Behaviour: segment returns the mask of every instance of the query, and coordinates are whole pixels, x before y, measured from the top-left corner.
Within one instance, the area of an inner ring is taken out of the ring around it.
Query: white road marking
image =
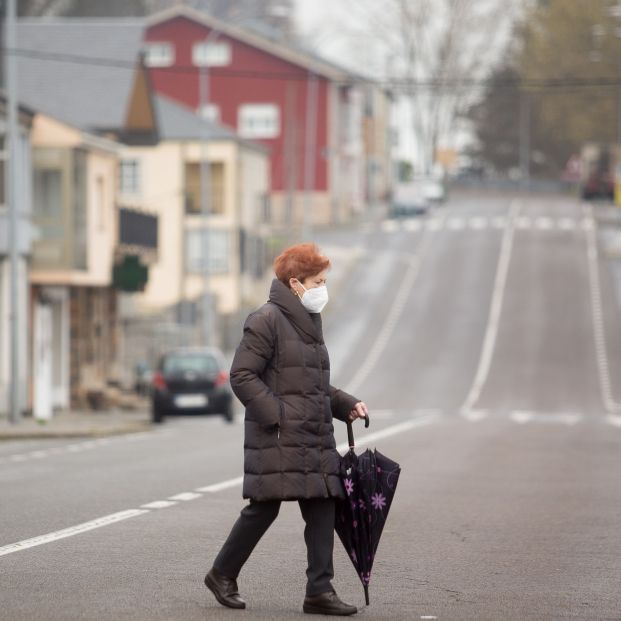
[[[439,408],[428,408],[424,409],[419,409],[414,412],[415,416],[430,416],[428,415],[437,416],[442,416],[444,412]],[[375,415],[375,410],[374,413]]]
[[[504,295],[513,242],[514,230],[513,224],[519,212],[519,203],[515,201],[511,204],[508,227],[504,230],[491,304],[489,317],[478,367],[472,387],[461,409],[464,412],[472,411],[480,396],[483,386],[487,379],[491,365],[491,362],[498,330]]]
[[[434,620],[439,618],[437,616],[429,615],[424,615],[419,617],[422,620]]]
[[[596,237],[592,214],[592,209],[589,205],[585,210],[589,216],[583,222],[590,222],[591,226],[582,225],[586,233],[589,282],[591,299],[593,329],[596,352],[597,364],[601,395],[605,407],[609,414],[621,414],[621,404],[615,401],[612,391],[610,371],[606,346],[600,281]]]
[[[465,222],[463,218],[455,217],[451,218],[449,218],[447,222],[447,227],[451,230],[460,230],[464,228],[465,226]]]
[[[507,222],[506,218],[500,217],[494,217],[492,221],[493,227],[498,229],[502,229],[506,226]]]
[[[176,495],[169,497],[168,500],[179,501],[188,501],[200,498],[203,494],[192,492],[183,492],[185,493],[180,493]]]
[[[427,220],[426,224],[429,231],[438,231],[442,229],[443,227],[443,218],[431,218]]]
[[[365,446],[375,441],[405,432],[415,428],[425,426],[434,422],[440,418],[437,414],[413,419],[386,428],[377,432],[368,433],[355,438],[356,447]],[[349,449],[348,442],[344,442],[336,446],[336,450],[340,452]]]
[[[621,415],[617,414],[609,414],[607,418],[607,422],[612,425],[617,427],[621,427]]]
[[[485,410],[462,410],[460,413],[461,416],[471,422],[478,422],[488,417],[489,416],[489,412]]]
[[[244,480],[241,476],[197,489],[198,494],[186,492],[172,496],[166,501],[155,501],[145,504],[139,509],[132,509],[105,516],[68,528],[0,547],[0,556],[6,555],[75,535],[147,513],[152,508],[165,508],[178,503],[170,500],[189,500],[200,497],[205,493],[213,493],[241,485]],[[356,439],[356,446],[363,446],[380,439],[403,433],[407,431],[433,423],[440,416],[428,416],[414,419],[388,427],[380,431],[363,435]],[[348,450],[347,442],[337,446],[337,450],[341,451]]]
[[[422,224],[420,221],[416,220],[406,220],[403,224],[403,226],[406,231],[413,232],[420,231],[422,228]]]
[[[532,227],[532,221],[530,217],[522,216],[517,218],[516,223],[516,227],[520,229],[528,229]]]
[[[48,449],[31,451],[12,455],[0,458],[0,464],[8,462],[22,462],[31,459],[40,459],[55,455],[71,453],[76,453],[111,444],[111,442],[128,441],[130,437],[134,440],[146,437],[150,434],[167,435],[171,434],[170,430],[153,430],[155,431],[140,432],[123,436],[117,436],[112,440],[108,438],[102,438],[95,440],[89,440],[79,443],[73,443],[68,445],[53,447]]]
[[[131,509],[106,516],[87,522],[61,530],[0,547],[0,556],[23,550],[51,542],[115,523],[127,519],[141,515],[148,512],[148,510],[136,509]]]
[[[178,504],[174,501],[154,501],[140,506],[141,508],[150,509],[155,509],[166,508]]]
[[[525,411],[515,411],[510,414],[509,418],[515,422],[519,424],[524,424],[532,421],[535,416],[533,412]]]
[[[243,477],[236,477],[236,478],[227,480],[222,482],[199,488],[196,489],[197,492],[210,493],[214,493],[240,485],[243,483]]]
[[[576,221],[570,218],[564,217],[565,218],[561,218],[558,222],[558,227],[562,230],[574,230],[576,227]]]
[[[373,419],[376,420],[384,420],[388,419],[393,418],[395,414],[393,410],[378,410],[374,409],[372,415],[373,413]]]
[[[397,231],[399,227],[397,222],[393,220],[386,220],[382,221],[381,226],[382,231],[387,232],[395,232]]]
[[[574,426],[583,420],[583,415],[576,413],[544,413],[536,415],[535,420],[542,423],[563,424]]]
[[[488,221],[482,217],[474,217],[469,219],[469,227],[474,230],[482,230],[487,228]]]
[[[33,451],[27,454],[30,457],[35,459],[39,459],[48,456],[48,451],[44,450],[39,450],[37,451]]]
[[[535,227],[541,230],[550,230],[553,226],[553,222],[551,218],[547,217],[538,217],[535,221]]]
[[[354,394],[363,384],[384,350],[394,331],[397,323],[406,305],[407,299],[419,273],[422,261],[429,249],[431,236],[424,234],[419,253],[411,257],[400,286],[393,300],[392,305],[378,334],[362,364],[346,388],[347,392]]]
[[[581,223],[581,227],[586,231],[593,231],[595,228],[595,224],[592,215],[589,217],[587,217],[583,219]]]

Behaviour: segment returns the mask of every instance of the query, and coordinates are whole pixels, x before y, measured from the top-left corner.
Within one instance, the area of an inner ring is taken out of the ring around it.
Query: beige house
[[[244,306],[254,303],[256,277],[261,277],[265,263],[264,241],[267,234],[267,213],[269,190],[269,162],[266,149],[252,142],[240,139],[232,130],[204,120],[189,110],[163,97],[155,97],[160,141],[154,146],[125,146],[122,151],[120,169],[120,200],[122,205],[138,209],[146,208],[157,213],[159,221],[159,244],[158,259],[150,269],[149,280],[144,291],[133,297],[133,312],[143,315],[162,313],[180,304],[192,307],[189,316],[200,324],[203,320],[203,298],[207,285],[213,314],[225,320],[237,317]],[[211,320],[208,337],[210,342],[222,343],[221,325]],[[202,186],[209,215],[205,218],[201,198]],[[209,163],[201,183],[201,162]]]
[[[33,163],[33,221],[36,231],[33,247],[30,280],[32,286],[33,344],[34,365],[40,364],[39,350],[48,339],[51,346],[51,406],[57,408],[68,408],[71,402],[85,402],[89,392],[103,390],[114,362],[116,333],[115,293],[111,282],[117,231],[115,200],[118,144],[86,133],[39,113],[34,119],[32,133]],[[39,373],[35,374],[35,411],[37,402],[48,402],[38,392],[47,390],[44,386],[36,384]],[[40,374],[45,378],[47,370],[41,369]]]
[[[18,31],[19,45],[42,54],[61,54],[81,49],[96,57],[122,61],[129,57],[136,61],[135,71],[99,64],[42,63],[35,57],[23,56],[18,59],[19,97],[36,112],[32,130],[33,187],[33,223],[36,231],[31,264],[32,303],[33,407],[35,416],[45,419],[53,408],[97,406],[108,385],[118,380],[119,332],[116,279],[122,284],[129,280],[120,268],[127,258],[137,260],[142,270],[157,257],[157,221],[153,214],[122,209],[117,204],[119,150],[122,142],[153,144],[158,140],[149,84],[140,55],[142,31],[134,26],[119,27],[112,39],[106,29],[69,20],[19,20]]]

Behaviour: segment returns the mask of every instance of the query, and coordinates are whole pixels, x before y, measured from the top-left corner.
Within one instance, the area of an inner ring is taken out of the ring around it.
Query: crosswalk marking
[[[558,224],[559,228],[562,230],[571,230],[575,229],[576,225],[576,221],[570,218],[563,218],[559,219]]]
[[[421,232],[425,230],[436,232],[443,230],[454,231],[482,231],[491,230],[502,231],[511,223],[507,217],[494,216],[490,217],[476,216],[451,216],[444,219],[438,217],[422,218],[414,218],[399,220],[387,219],[380,222],[380,229],[386,233],[395,233],[400,231],[411,232]],[[595,225],[592,217],[571,218],[567,217],[554,218],[546,216],[533,217],[527,216],[519,216],[514,221],[514,225],[517,231],[555,231],[570,232],[578,230],[588,231],[593,229]],[[369,230],[366,226],[363,230]]]
[[[474,217],[469,220],[469,226],[474,230],[481,230],[487,228],[488,222],[487,218],[479,217]]]
[[[417,231],[421,230],[423,226],[422,222],[418,220],[406,220],[403,225],[405,230],[410,232]]]

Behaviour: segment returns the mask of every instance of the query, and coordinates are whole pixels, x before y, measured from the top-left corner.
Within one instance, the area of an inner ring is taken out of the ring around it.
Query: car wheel
[[[164,411],[160,408],[154,405],[152,408],[151,415],[151,419],[153,423],[159,424],[164,422],[165,420],[165,415]]]
[[[229,423],[233,423],[234,421],[234,413],[232,404],[230,402],[225,408],[223,415],[225,420]]]

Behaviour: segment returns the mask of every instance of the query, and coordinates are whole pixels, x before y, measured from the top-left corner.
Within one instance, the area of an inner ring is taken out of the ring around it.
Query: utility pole
[[[312,196],[315,184],[315,165],[317,153],[317,132],[318,82],[316,74],[309,70],[306,86],[306,113],[305,138],[304,183],[304,198],[302,220],[302,241],[309,241],[312,239],[313,221],[313,214],[312,209],[313,205]]]
[[[7,201],[9,212],[10,276],[10,379],[10,421],[15,424],[19,422],[20,418],[19,361],[19,337],[20,331],[19,310],[18,273],[19,246],[18,233],[18,182],[19,166],[17,154],[18,148],[18,127],[16,65],[14,51],[16,47],[16,0],[6,0],[5,64],[8,137],[8,157],[6,171]]]
[[[201,126],[200,181],[200,199],[202,220],[201,235],[202,242],[203,282],[204,291],[202,303],[203,339],[204,345],[211,345],[211,314],[210,285],[210,246],[208,237],[209,233],[210,193],[210,166],[208,158],[208,131],[206,125],[206,109],[209,102],[209,86],[208,47],[211,42],[216,39],[218,35],[217,31],[211,30],[205,41],[205,57],[199,71],[199,98],[200,106],[199,113],[201,117]]]
[[[531,127],[530,94],[522,88],[520,95],[520,120],[519,143],[519,153],[521,177],[523,188],[528,191],[530,188],[530,141]]]

